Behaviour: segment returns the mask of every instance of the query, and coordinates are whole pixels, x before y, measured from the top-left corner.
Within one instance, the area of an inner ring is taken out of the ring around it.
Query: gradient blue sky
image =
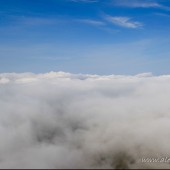
[[[170,74],[170,0],[0,0],[0,72],[33,72],[38,73],[52,71],[62,71],[76,73],[103,74],[136,74],[144,72],[151,72],[156,75],[165,74]]]

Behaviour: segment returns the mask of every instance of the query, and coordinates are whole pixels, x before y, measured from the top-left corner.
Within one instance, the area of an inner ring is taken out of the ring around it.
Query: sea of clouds
[[[155,163],[142,163],[141,158],[161,158],[170,157],[170,75],[158,76],[154,76],[151,74],[143,74],[132,76],[112,75],[108,76],[73,74],[61,72],[52,72],[44,74],[22,73],[23,74],[10,73],[0,74],[0,168],[78,168],[162,168],[170,168],[169,162]]]

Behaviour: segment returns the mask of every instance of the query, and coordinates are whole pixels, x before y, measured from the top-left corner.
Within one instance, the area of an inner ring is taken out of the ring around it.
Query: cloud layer
[[[114,75],[106,76],[74,74],[59,72],[51,72],[44,74],[37,74],[29,73],[17,74],[13,73],[9,74],[0,74],[0,158],[0,167],[3,168],[170,168],[169,163],[142,163],[141,158],[157,158],[168,157],[170,153],[170,148],[169,144],[170,138],[169,130],[170,126],[170,107],[169,103],[170,93],[170,75],[156,77],[149,74],[142,74],[134,76],[122,76]]]

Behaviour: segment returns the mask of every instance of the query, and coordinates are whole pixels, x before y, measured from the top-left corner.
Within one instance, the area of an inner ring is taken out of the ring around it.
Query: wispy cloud
[[[115,17],[107,15],[106,17],[105,15],[105,19],[111,23],[115,25],[128,28],[134,28],[132,29],[137,28],[138,28],[142,26],[143,24],[139,22],[135,21],[132,21],[131,18],[127,17],[115,16]]]
[[[154,13],[155,15],[165,17],[170,17],[170,15],[163,13]]]
[[[77,2],[90,3],[94,3],[99,1],[97,0],[69,0],[73,2]]]
[[[59,16],[53,17],[52,15],[52,17],[36,16],[23,16],[11,15],[7,15],[5,16],[7,21],[8,21],[8,25],[3,25],[8,27],[12,25],[13,26],[22,28],[23,26],[28,27],[33,27],[44,26],[42,27],[51,26],[55,26],[59,24],[67,24],[71,22],[72,22],[72,20],[66,17],[57,17]]]
[[[170,7],[163,5],[160,3],[156,1],[152,1],[146,0],[148,1],[144,0],[120,0],[118,1],[114,0],[112,1],[114,5],[118,6],[122,6],[132,8],[158,8],[166,10],[170,10]]]
[[[21,17],[23,18],[18,18],[18,22],[22,23],[22,24],[35,26],[38,25],[52,25],[57,23],[58,21],[56,19],[52,18],[46,18],[32,17]]]
[[[92,25],[95,26],[102,26],[107,25],[102,21],[95,20],[89,19],[78,19],[75,21],[80,22],[86,24]]]

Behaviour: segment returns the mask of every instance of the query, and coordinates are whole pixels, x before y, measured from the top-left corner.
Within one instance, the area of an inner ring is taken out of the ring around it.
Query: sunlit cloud
[[[150,73],[144,73],[133,76],[115,75],[104,75],[106,76],[94,75],[74,74],[62,72],[52,72],[43,74],[23,73],[19,74],[13,73],[8,73],[0,74],[0,152],[0,168],[45,168],[56,169],[95,168],[130,169],[157,168],[164,169],[170,167],[169,163],[163,163],[157,164],[149,162],[145,163],[140,162],[142,158],[155,157],[161,158],[168,156],[170,149],[168,141],[170,140],[169,131],[165,130],[170,128],[169,100],[170,96],[170,75],[154,76]]]

